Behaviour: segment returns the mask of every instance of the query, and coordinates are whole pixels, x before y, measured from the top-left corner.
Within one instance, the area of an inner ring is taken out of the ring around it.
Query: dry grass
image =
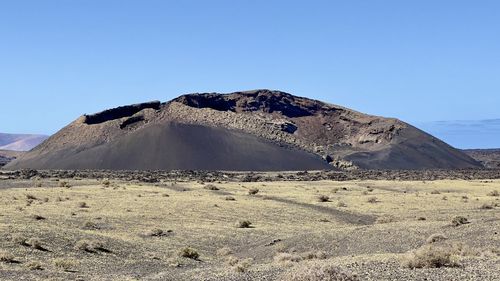
[[[3,263],[14,263],[16,262],[15,258],[12,254],[5,251],[0,251],[0,262]]]
[[[58,258],[53,261],[53,265],[57,268],[64,271],[70,271],[74,270],[78,263],[76,260],[67,258]]]
[[[331,264],[317,263],[309,263],[294,267],[282,275],[280,280],[283,281],[353,281],[360,280],[354,275],[346,272],[338,267]]]
[[[420,248],[409,252],[402,260],[402,265],[409,268],[429,268],[452,267],[456,267],[460,265],[458,261],[458,256],[454,254],[452,247],[444,246],[425,245]]]
[[[437,234],[433,234],[426,239],[426,242],[429,243],[434,243],[443,241],[448,239],[448,237],[441,233],[435,233]]]
[[[196,182],[178,181],[175,186],[115,181],[116,189],[103,188],[102,180],[83,180],[74,183],[72,188],[54,187],[55,183],[44,183],[42,187],[27,191],[23,188],[0,188],[0,237],[5,237],[0,248],[16,257],[15,263],[2,262],[0,267],[14,274],[13,280],[33,280],[32,274],[43,274],[46,279],[63,277],[71,281],[81,276],[88,276],[88,280],[126,280],[132,276],[140,280],[148,276],[158,276],[191,280],[197,278],[238,280],[238,276],[247,276],[251,279],[276,280],[275,272],[311,265],[339,264],[354,273],[364,272],[363,263],[382,263],[388,260],[397,260],[404,252],[421,246],[430,233],[443,233],[450,239],[430,238],[432,247],[442,247],[444,243],[468,242],[470,247],[458,244],[451,246],[451,258],[482,258],[472,263],[487,266],[487,261],[498,258],[495,247],[496,231],[500,226],[495,210],[487,211],[477,210],[484,204],[494,204],[497,198],[487,195],[500,187],[500,180],[485,184],[478,181],[430,181],[426,183],[401,181],[293,182],[266,182],[264,187],[262,183],[217,182],[217,187],[225,192],[207,192],[203,185]],[[393,263],[394,267],[386,270],[372,265],[366,276],[389,280],[395,270],[410,270]],[[450,220],[460,215],[473,223],[462,227],[450,227]],[[317,203],[316,198],[320,194],[332,196],[332,190],[338,190],[332,203]],[[42,262],[43,272],[33,272],[26,266],[29,261]],[[240,229],[233,224],[240,221],[259,223],[256,228]],[[36,238],[47,251],[33,250],[28,238]],[[469,268],[451,269],[459,271],[464,278],[474,279]],[[264,191],[265,196],[248,196],[248,190],[254,188]],[[70,266],[55,266],[55,259],[74,261]],[[98,241],[113,253],[96,250],[93,241]],[[196,254],[178,254],[188,245]],[[369,196],[361,196],[367,185],[372,189]],[[377,204],[367,204],[368,197],[377,197]],[[37,214],[48,219],[36,221],[31,214]],[[92,208],[80,208],[77,202],[85,202]],[[470,198],[468,203],[461,202],[464,194]],[[293,257],[274,257],[284,252]],[[439,190],[442,195],[431,195],[432,190]],[[27,199],[25,194],[30,194],[39,199]],[[370,216],[360,222],[356,216]],[[25,188],[34,188],[31,180]],[[26,200],[33,200],[30,206],[26,206]],[[282,268],[285,264],[295,268]],[[449,200],[441,200],[443,194]],[[163,197],[168,191],[169,197]]]
[[[189,247],[186,247],[179,250],[179,256],[185,258],[193,259],[194,260],[198,260],[199,258],[199,253],[195,250]]]

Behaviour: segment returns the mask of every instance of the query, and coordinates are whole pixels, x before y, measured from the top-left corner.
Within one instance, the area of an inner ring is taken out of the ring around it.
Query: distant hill
[[[421,129],[439,138],[457,148],[464,149],[485,149],[500,148],[500,119],[493,119],[489,120],[476,120],[454,121],[442,121],[421,123],[417,123],[416,126]]]
[[[435,169],[478,168],[483,166],[467,155],[436,138],[400,120],[363,114],[343,107],[293,95],[280,91],[254,90],[229,94],[201,93],[184,95],[165,103],[157,101],[120,107],[89,115],[84,115],[62,129],[45,142],[6,166],[9,169],[29,168],[48,169],[179,170],[306,170],[329,169]]]
[[[24,154],[26,152],[18,151],[4,150],[0,150],[0,167],[5,165],[10,162]]]
[[[470,149],[468,150],[464,150],[464,152],[473,158],[480,162],[487,168],[496,168],[496,169],[500,168],[500,149]]]
[[[24,134],[12,134],[0,133],[0,150],[24,151],[28,151],[35,147],[44,141],[49,137],[44,135]]]

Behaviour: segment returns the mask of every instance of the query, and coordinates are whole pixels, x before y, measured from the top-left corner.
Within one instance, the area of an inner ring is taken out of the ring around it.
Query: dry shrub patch
[[[144,236],[151,237],[159,237],[166,236],[170,233],[172,233],[172,230],[169,230],[165,231],[161,229],[157,228],[154,228],[149,230],[144,233]]]
[[[299,262],[303,259],[302,258],[300,255],[288,253],[279,253],[274,257],[274,261],[277,262]]]
[[[0,251],[0,262],[5,263],[14,263],[16,262],[15,257],[11,254],[7,252],[3,251]]]
[[[318,202],[329,202],[330,200],[329,196],[325,195],[319,195],[317,198]]]
[[[487,194],[489,196],[498,197],[500,196],[500,192],[496,190],[494,190]]]
[[[43,267],[41,263],[35,261],[31,261],[25,264],[26,268],[28,268],[30,270],[43,270]]]
[[[284,281],[355,281],[360,280],[354,275],[346,272],[339,268],[335,266],[330,264],[316,263],[306,263],[292,268],[283,274],[279,280]]]
[[[248,194],[251,195],[256,195],[259,191],[259,189],[255,188],[251,188],[248,190]]]
[[[234,253],[233,252],[229,247],[224,247],[222,248],[217,250],[216,254],[218,255],[216,256],[222,256],[220,257],[228,256]]]
[[[189,247],[184,247],[186,248],[182,248],[179,252],[179,256],[185,258],[193,259],[194,260],[198,260],[199,258],[199,253],[195,250]]]
[[[426,240],[426,242],[430,244],[430,243],[434,243],[446,240],[449,238],[445,236],[446,235],[440,233],[436,233],[429,236]]]
[[[95,240],[90,240],[85,239],[78,241],[75,245],[75,250],[83,251],[91,253],[102,252],[110,252],[104,245],[102,242]]]
[[[470,223],[467,218],[466,218],[462,216],[457,216],[453,218],[451,224],[456,227],[462,225]]]
[[[406,255],[402,260],[402,265],[409,268],[429,268],[452,267],[456,267],[460,265],[458,261],[458,257],[455,250],[448,245],[442,246],[429,245],[425,245],[417,249],[410,251]]]
[[[53,263],[55,267],[64,271],[70,271],[74,270],[78,263],[75,260],[66,258],[58,258],[54,260]]]
[[[206,185],[205,184],[204,189],[215,191],[219,190],[219,188],[212,184],[207,184],[209,185]]]
[[[251,222],[247,220],[242,220],[244,221],[239,221],[237,225],[238,228],[251,228],[252,223]]]

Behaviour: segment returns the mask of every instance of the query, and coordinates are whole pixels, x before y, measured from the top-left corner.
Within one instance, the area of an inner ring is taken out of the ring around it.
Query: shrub
[[[226,196],[225,199],[227,201],[236,201],[236,199],[234,197],[230,196]]]
[[[232,254],[233,253],[231,249],[228,247],[224,247],[222,248],[217,250],[216,254],[218,255],[216,256],[228,256]]]
[[[375,197],[371,197],[366,201],[369,203],[377,203],[378,201],[379,200]]]
[[[469,222],[466,217],[461,216],[457,216],[453,218],[451,224],[452,222],[452,225],[457,227],[458,226],[466,224],[470,223]]]
[[[43,270],[42,264],[38,262],[34,261],[31,261],[25,264],[25,266],[30,270]]]
[[[71,186],[68,182],[64,181],[60,181],[59,183],[59,187],[61,187],[70,188]]]
[[[425,245],[420,248],[409,252],[408,252],[402,261],[402,265],[409,268],[431,268],[450,267],[454,267],[459,266],[456,255],[453,255],[453,250],[449,247],[439,247],[432,245]]]
[[[58,258],[53,261],[54,266],[59,269],[66,271],[71,271],[77,264],[78,263],[74,260],[72,259]]]
[[[256,195],[259,191],[259,189],[255,188],[251,188],[248,190],[248,194],[251,195]]]
[[[246,272],[251,265],[252,265],[253,259],[249,258],[247,259],[246,259],[237,263],[234,267],[234,270],[237,272]]]
[[[172,232],[172,230],[169,230],[165,231],[161,229],[157,228],[154,228],[149,230],[144,233],[145,236],[154,237],[158,237],[165,236]]]
[[[185,258],[193,259],[194,260],[198,260],[199,258],[199,253],[195,250],[189,247],[184,247],[186,248],[182,248],[179,252],[179,256]]]
[[[111,184],[112,183],[108,180],[104,180],[102,183],[103,186],[105,187],[109,187]]]
[[[311,252],[306,252],[302,254],[301,253],[301,257],[305,260],[320,259],[326,259],[327,257],[327,256],[326,252],[322,251],[309,251]]]
[[[215,191],[219,190],[219,188],[212,184],[207,184],[209,185],[206,185],[205,184],[204,189]]]
[[[239,261],[239,259],[237,257],[233,256],[229,256],[225,259],[225,263],[228,265],[232,266],[236,265]]]
[[[426,242],[430,244],[430,243],[434,243],[446,240],[448,239],[445,235],[440,233],[435,233],[437,234],[433,234],[426,239]]]
[[[45,220],[46,218],[40,215],[33,215],[32,218],[36,220]]]
[[[78,205],[79,208],[89,208],[89,207],[86,202],[79,202]]]
[[[329,264],[312,263],[308,263],[293,268],[282,274],[279,280],[286,281],[355,281],[359,279],[356,276],[348,273],[333,265]]]
[[[36,238],[32,238],[26,241],[27,246],[28,244],[31,248],[35,249],[40,250],[46,250],[42,245],[42,243],[40,239]]]
[[[29,244],[27,244],[27,239],[24,237],[20,235],[16,235],[12,237],[12,241],[17,244],[24,246],[29,246]]]
[[[434,190],[429,193],[433,194],[440,194],[440,192],[438,190]]]
[[[26,194],[25,197],[26,195],[26,199],[31,200],[37,200],[39,199],[35,196],[31,194]]]
[[[496,190],[494,190],[487,194],[489,196],[499,197],[500,196],[500,192]]]
[[[494,209],[494,206],[491,204],[485,204],[487,203],[483,204],[480,208],[481,209],[487,210],[492,209]]]
[[[242,220],[244,221],[239,221],[237,227],[240,228],[250,228],[252,224],[251,222],[247,220]]]
[[[318,202],[329,202],[330,200],[329,196],[323,195],[319,195],[317,198]]]
[[[15,257],[11,254],[7,252],[3,251],[0,251],[0,262],[5,263],[15,263]]]
[[[376,220],[377,223],[382,224],[395,222],[396,220],[393,216],[387,215],[383,215],[379,217]]]
[[[88,252],[90,253],[94,253],[98,251],[107,252],[111,252],[107,249],[106,249],[103,243],[99,241],[95,240],[90,240],[84,239],[79,241],[75,244],[74,250],[75,249],[76,250]]]
[[[286,253],[279,253],[274,257],[274,261],[277,262],[300,262],[302,259],[302,257],[298,255],[294,254]]]

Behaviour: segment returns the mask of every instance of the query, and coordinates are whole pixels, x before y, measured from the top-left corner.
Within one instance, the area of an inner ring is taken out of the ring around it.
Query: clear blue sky
[[[120,105],[158,99],[165,101],[184,93],[209,91],[224,92],[261,88],[277,89],[342,105],[373,114],[396,117],[409,122],[425,122],[435,120],[491,119],[500,117],[500,1],[420,0],[298,1],[246,0],[209,1],[43,0],[0,1],[0,131],[16,133],[53,133],[82,114]]]

